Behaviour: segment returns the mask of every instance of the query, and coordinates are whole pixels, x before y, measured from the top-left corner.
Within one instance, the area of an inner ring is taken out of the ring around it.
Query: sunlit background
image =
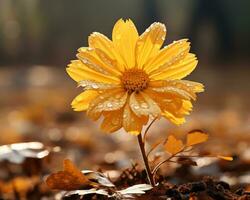
[[[165,45],[182,38],[189,38],[192,44],[191,52],[197,54],[199,61],[198,67],[188,79],[204,83],[206,88],[205,93],[198,95],[198,100],[194,105],[194,110],[184,126],[176,127],[164,120],[153,126],[151,135],[152,141],[160,135],[175,134],[181,137],[194,128],[207,130],[210,135],[212,150],[222,149],[224,154],[234,154],[238,151],[249,157],[250,133],[250,100],[249,76],[250,72],[250,38],[250,1],[240,1],[224,0],[216,1],[194,0],[185,1],[167,0],[78,0],[71,1],[65,0],[58,1],[44,0],[0,0],[0,145],[26,141],[40,141],[46,144],[62,146],[67,149],[63,158],[68,157],[83,163],[87,166],[92,167],[94,162],[98,166],[101,162],[112,163],[117,163],[117,168],[131,165],[130,158],[137,157],[133,153],[137,148],[131,148],[131,144],[135,139],[122,131],[108,136],[101,134],[97,123],[88,120],[84,113],[76,113],[72,111],[70,104],[75,95],[81,91],[66,73],[65,69],[70,60],[75,59],[76,50],[82,46],[87,46],[87,36],[95,31],[103,33],[110,37],[113,25],[120,18],[131,18],[137,26],[140,34],[153,22],[158,21],[167,25],[167,39]]]

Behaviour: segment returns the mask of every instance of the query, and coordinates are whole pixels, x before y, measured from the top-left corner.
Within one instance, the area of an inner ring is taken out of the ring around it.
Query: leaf
[[[64,169],[63,171],[59,171],[48,176],[48,177],[46,180],[46,184],[47,184],[49,188],[53,189],[66,190],[75,190],[83,188],[92,184],[92,182],[75,166],[69,159],[65,159],[63,165]]]
[[[88,179],[92,181],[92,179],[96,182],[97,182],[101,185],[107,187],[115,187],[115,186],[103,173],[97,172],[90,170],[82,170],[81,172],[85,175],[86,175]]]
[[[76,190],[67,192],[67,193],[63,196],[68,197],[72,195],[77,195],[75,194],[82,196],[90,194],[97,194],[106,196],[110,197],[109,196],[108,192],[102,189],[98,189],[92,188],[91,189],[81,190]]]
[[[153,187],[151,185],[147,184],[139,184],[132,186],[122,190],[120,190],[117,192],[123,195],[130,194],[145,194],[145,191],[151,190]]]
[[[228,156],[224,156],[218,155],[216,157],[221,159],[229,161],[233,161],[233,157]]]
[[[199,131],[195,131],[188,133],[187,137],[187,141],[186,145],[189,146],[191,146],[205,142],[208,140],[208,136],[207,134],[203,132],[198,130]]]
[[[164,146],[166,151],[172,154],[175,154],[179,152],[183,149],[184,146],[182,141],[177,139],[172,135],[168,136],[168,138],[166,144]]]

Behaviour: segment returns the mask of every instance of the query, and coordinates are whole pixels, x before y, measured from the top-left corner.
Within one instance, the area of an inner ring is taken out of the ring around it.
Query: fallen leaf
[[[98,183],[103,186],[108,187],[115,187],[115,186],[103,173],[97,172],[90,170],[82,170],[81,172],[85,175],[86,175],[88,179],[92,181],[92,180]]]
[[[65,159],[63,165],[64,170],[63,171],[59,171],[48,176],[47,180],[46,178],[46,183],[50,189],[69,190],[75,190],[83,188],[92,184],[94,184],[74,165],[69,159]]]
[[[170,135],[167,140],[167,141],[164,146],[166,151],[172,154],[175,154],[181,151],[184,146],[182,141],[177,139],[172,135]]]
[[[205,133],[201,131],[195,131],[188,133],[187,138],[186,146],[187,144],[187,146],[191,146],[205,142],[208,140],[208,135]]]
[[[122,190],[120,190],[117,192],[123,195],[128,194],[145,194],[145,191],[151,190],[152,188],[152,186],[148,184],[139,184],[132,186]]]
[[[89,189],[83,190],[78,190],[70,191],[64,194],[66,195],[63,196],[68,197],[72,195],[77,195],[82,196],[90,194],[97,194],[107,196],[109,196],[108,192],[102,189],[98,189],[93,188]]]

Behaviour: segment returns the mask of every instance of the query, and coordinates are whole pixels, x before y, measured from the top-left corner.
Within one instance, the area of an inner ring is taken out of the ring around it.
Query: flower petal
[[[119,52],[123,60],[126,65],[126,68],[131,68],[135,66],[135,48],[136,42],[138,38],[138,33],[136,28],[134,24],[130,19],[125,21],[122,19],[121,19],[117,21],[113,29],[112,36],[112,40],[117,52]]]
[[[119,89],[103,90],[101,95],[100,93],[91,103],[87,111],[87,115],[94,120],[97,120],[100,116],[103,111],[112,111],[117,110],[123,107],[126,102],[127,98],[127,92],[126,92],[122,89],[121,89],[117,88]]]
[[[183,39],[178,41],[172,43],[172,44],[166,46],[161,50],[153,57],[150,59],[148,61],[145,65],[145,69],[147,73],[151,73],[154,71],[161,71],[170,66],[176,63],[177,63],[186,56],[190,49],[190,44],[187,39]]]
[[[190,81],[182,80],[171,80],[167,81],[152,81],[150,82],[150,86],[154,91],[164,93],[172,93],[178,95],[184,99],[189,100],[190,100],[190,98],[194,100],[196,99],[196,95],[195,93],[204,91],[203,90],[203,85],[200,83]]]
[[[90,80],[83,80],[78,82],[78,86],[80,86],[84,88],[86,90],[99,90],[112,89],[120,87],[120,85],[114,84],[103,83]]]
[[[141,115],[148,116],[152,116],[153,118],[158,117],[160,116],[161,112],[161,110],[155,101],[152,99],[146,94],[142,92],[138,93],[133,92],[130,97],[130,102],[129,100],[131,110],[139,117],[143,116]]]
[[[93,32],[88,38],[89,47],[102,50],[111,60],[113,60],[117,61],[117,63],[116,68],[120,71],[124,71],[124,63],[121,57],[117,52],[112,41],[110,40],[104,35],[100,33],[96,32]]]
[[[181,125],[182,124],[186,122],[184,121],[186,121],[184,117],[179,118],[174,116],[173,114],[167,111],[165,111],[162,113],[163,117],[164,117],[173,123],[177,125]]]
[[[123,119],[123,109],[119,109],[121,110],[118,110],[107,112],[102,115],[104,115],[104,119],[101,125],[101,129],[105,132],[110,133],[118,130],[122,127]]]
[[[189,113],[192,109],[192,105],[190,101],[184,100],[175,95],[172,95],[164,93],[158,93],[154,91],[148,89],[147,92],[147,93],[159,106],[162,112],[162,116],[163,116],[168,119],[172,122],[178,125],[184,123],[185,121],[184,116],[189,114]]]
[[[80,94],[76,97],[75,98],[72,102],[71,104],[73,109],[75,110],[73,111],[83,111],[87,110],[91,101],[93,101],[98,94],[96,91],[88,90],[89,91],[85,91]]]
[[[185,77],[191,73],[194,70],[198,63],[197,59],[194,54],[190,54],[190,52],[183,60],[173,65],[168,67],[164,70],[156,72],[150,74],[150,78],[154,79],[155,80],[172,80],[181,79]]]
[[[102,74],[90,69],[79,60],[73,60],[68,66],[68,67],[66,70],[70,77],[74,80],[78,82],[79,81],[87,79],[88,80],[93,80],[106,83],[119,83],[120,81],[118,78],[109,76]]]
[[[141,68],[143,68],[145,63],[152,57],[153,57],[157,54],[163,43],[165,39],[166,33],[166,28],[164,24],[157,22],[155,22],[148,28],[146,30],[139,38],[137,41],[136,46],[135,55],[136,53],[136,67]]]
[[[131,109],[128,103],[125,106],[123,116],[123,126],[125,130],[129,133],[133,135],[137,135],[140,134],[143,127],[148,121],[148,117],[144,116],[140,117],[136,116]]]
[[[85,65],[91,69],[106,75],[115,76],[121,75],[121,73],[120,71],[116,69],[116,61],[111,59],[106,53],[99,49],[87,48],[83,48],[83,47],[78,49],[79,53],[77,55],[78,59],[82,61]]]
[[[180,119],[178,118],[183,118],[184,116],[189,114],[192,109],[192,103],[190,101],[182,100],[179,99],[179,104],[178,106],[176,102],[171,104],[165,105],[166,106],[162,107],[163,113],[164,115],[165,112],[170,113],[173,115],[171,116],[176,118]]]

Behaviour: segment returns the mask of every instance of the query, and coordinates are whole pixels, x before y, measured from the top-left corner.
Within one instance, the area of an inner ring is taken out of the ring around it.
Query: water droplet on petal
[[[145,109],[148,108],[148,104],[144,103],[143,104],[142,102],[141,107]]]
[[[136,110],[140,108],[138,105],[135,105],[132,107]]]
[[[101,105],[100,103],[98,106],[99,109],[102,109],[103,107],[102,103]]]
[[[110,102],[108,102],[107,105],[108,108],[112,108],[113,106],[114,105]]]
[[[94,84],[92,84],[92,88],[94,89],[98,89],[100,87],[98,85]]]

